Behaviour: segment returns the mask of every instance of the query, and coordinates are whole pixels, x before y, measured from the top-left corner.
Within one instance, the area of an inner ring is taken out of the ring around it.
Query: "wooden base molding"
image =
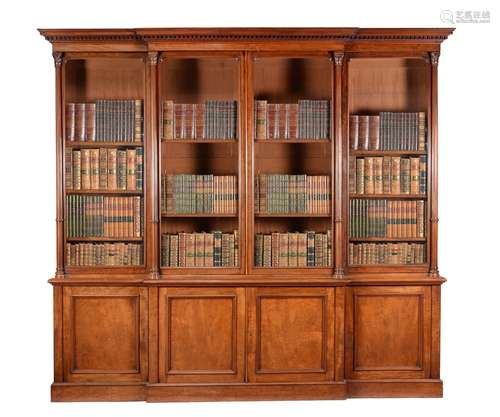
[[[439,398],[443,397],[443,382],[440,380],[424,379],[426,380],[372,380],[368,381],[350,380],[347,381],[348,398],[435,398]]]
[[[284,400],[341,400],[353,398],[441,398],[443,394],[443,384],[441,380],[424,379],[426,380],[374,380],[368,381],[350,380],[326,383],[252,383],[230,384],[136,384],[116,383],[112,384],[100,383],[53,383],[51,387],[51,401],[56,402],[86,402],[119,401],[174,402],[231,401]]]

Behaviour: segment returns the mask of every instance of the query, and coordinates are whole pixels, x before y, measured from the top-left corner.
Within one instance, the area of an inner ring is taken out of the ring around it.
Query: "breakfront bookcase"
[[[44,29],[39,31],[51,44],[55,67],[57,226],[57,269],[52,279],[54,302],[54,381],[51,388],[52,401],[181,401],[335,399],[358,397],[442,397],[440,373],[440,288],[445,280],[438,271],[438,63],[441,44],[454,29],[273,28],[195,29]]]

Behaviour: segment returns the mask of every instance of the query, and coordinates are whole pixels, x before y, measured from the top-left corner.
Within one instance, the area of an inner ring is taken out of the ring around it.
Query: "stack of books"
[[[198,104],[180,104],[176,103],[172,100],[166,100],[163,104],[163,140],[200,140],[209,139],[232,140],[236,139],[238,135],[238,107],[236,101],[211,100]]]
[[[93,102],[67,103],[66,106],[65,129],[65,136],[67,141],[89,142],[123,142],[130,143],[143,141],[143,104],[142,100],[133,99],[135,100],[97,100]]]
[[[406,265],[421,264],[425,262],[426,249],[426,245],[422,243],[401,243],[349,243],[349,265]]]
[[[425,195],[427,191],[427,156],[423,155],[419,157],[413,157],[407,158],[386,156],[382,157],[373,157],[357,158],[350,155],[349,162],[349,194],[418,194]]]
[[[278,139],[283,140],[296,139],[315,140],[328,139],[330,135],[330,104],[328,100],[300,100],[296,103],[277,104],[269,103],[265,100],[256,100],[254,108],[255,110],[255,136],[256,140],[269,140]]]
[[[254,258],[255,266],[260,267],[327,267],[332,265],[332,253],[331,232],[329,231],[322,233],[311,231],[307,231],[302,233],[298,232],[288,233],[277,232],[265,234],[255,234],[255,248]]]
[[[423,200],[396,201],[381,199],[368,200],[358,199],[351,199],[349,208],[350,228],[349,232],[351,238],[364,238],[371,237],[394,238],[425,238],[425,206]]]
[[[98,149],[88,149],[74,150],[70,148],[66,148],[65,153],[65,185],[67,190],[143,190],[143,147],[133,149],[104,148]]]
[[[425,112],[380,112],[379,115],[350,115],[349,120],[349,127],[350,147],[354,150],[388,150],[411,151],[425,151],[426,147],[426,116]]]
[[[178,174],[176,175],[162,175],[161,180],[161,202],[162,212],[168,213],[185,214],[204,213],[227,214],[234,214],[237,212],[238,190],[237,176],[192,175],[188,174]]]
[[[139,266],[143,264],[143,244],[115,242],[113,243],[105,243],[101,244],[93,243],[77,243],[75,244],[67,243],[66,248],[66,262],[68,266]]]
[[[238,231],[236,230],[231,233],[224,233],[220,231],[186,233],[182,232],[173,234],[162,234],[161,239],[161,267],[239,267],[239,242]]]
[[[70,195],[66,197],[66,234],[67,238],[92,237],[130,238],[141,237],[143,229],[142,212],[142,200],[140,196],[124,197],[92,196]]]
[[[269,213],[295,213],[318,214],[326,214],[330,213],[331,192],[329,176],[288,175],[274,174],[262,174],[257,177],[255,185],[255,211],[262,214]]]

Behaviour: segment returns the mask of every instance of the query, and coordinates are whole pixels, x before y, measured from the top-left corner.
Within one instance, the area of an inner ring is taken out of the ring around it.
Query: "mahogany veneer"
[[[57,260],[55,277],[50,280],[54,293],[54,382],[51,389],[52,401],[181,401],[339,399],[363,397],[442,397],[440,373],[440,285],[445,281],[438,272],[437,73],[440,45],[454,29],[269,28],[150,29],[43,29],[39,31],[52,45],[56,76],[57,224]],[[64,149],[144,146],[144,191],[64,190]],[[65,200],[67,194],[144,195],[144,238],[65,238]],[[144,99],[144,143],[65,142],[65,103],[99,99]],[[348,195],[348,156],[428,156],[427,195]],[[160,207],[160,175],[177,173],[237,175],[239,197],[236,214],[165,214]],[[423,199],[426,205],[426,238],[348,238],[348,198]],[[382,111],[422,111],[427,113],[427,151],[383,151],[349,150],[349,114],[373,114]],[[332,199],[329,214],[254,213],[254,182],[259,173],[329,175]],[[286,104],[302,99],[323,99],[331,102],[329,139],[319,141],[300,139],[254,140],[254,99]],[[162,102],[199,103],[205,100],[236,100],[238,104],[237,140],[162,140]],[[161,233],[239,229],[239,266],[228,268],[161,268],[159,259]],[[312,268],[254,268],[254,234],[299,230],[332,231],[332,266]],[[144,242],[144,265],[136,267],[75,267],[65,264],[65,242],[104,242],[109,241]],[[426,261],[420,265],[348,265],[348,242],[421,242],[427,244]]]

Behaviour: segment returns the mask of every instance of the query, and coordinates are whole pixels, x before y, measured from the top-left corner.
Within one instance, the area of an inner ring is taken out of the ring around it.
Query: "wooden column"
[[[434,277],[439,277],[438,262],[438,106],[438,68],[439,52],[430,52],[431,82],[430,124],[429,128],[430,132],[430,166],[429,170],[430,176],[430,220],[429,225],[430,259],[430,275]]]
[[[334,239],[335,243],[334,248],[335,258],[334,273],[334,277],[339,279],[344,278],[345,269],[344,266],[344,241],[343,237],[344,233],[343,204],[343,197],[344,193],[343,184],[343,153],[342,116],[342,72],[344,60],[344,52],[334,52],[333,57],[334,63],[333,80],[332,84],[334,101],[333,104],[333,112],[334,116],[333,123],[334,131],[333,143],[334,179],[333,198],[334,196]]]
[[[144,140],[146,160],[148,164],[146,168],[145,207],[145,234],[146,267],[151,279],[159,279],[159,216],[158,203],[159,199],[158,192],[158,157],[159,153],[157,113],[157,96],[158,74],[157,75],[159,52],[148,52],[146,61],[145,92],[145,102],[144,121],[145,135]]]
[[[56,206],[56,267],[55,278],[64,278],[64,256],[65,252],[64,243],[64,201],[63,160],[64,156],[63,141],[63,129],[62,129],[64,105],[62,96],[63,62],[64,54],[61,52],[53,52],[55,68],[55,88],[56,92],[55,97],[56,101],[55,105],[56,113],[56,197],[57,201]]]

